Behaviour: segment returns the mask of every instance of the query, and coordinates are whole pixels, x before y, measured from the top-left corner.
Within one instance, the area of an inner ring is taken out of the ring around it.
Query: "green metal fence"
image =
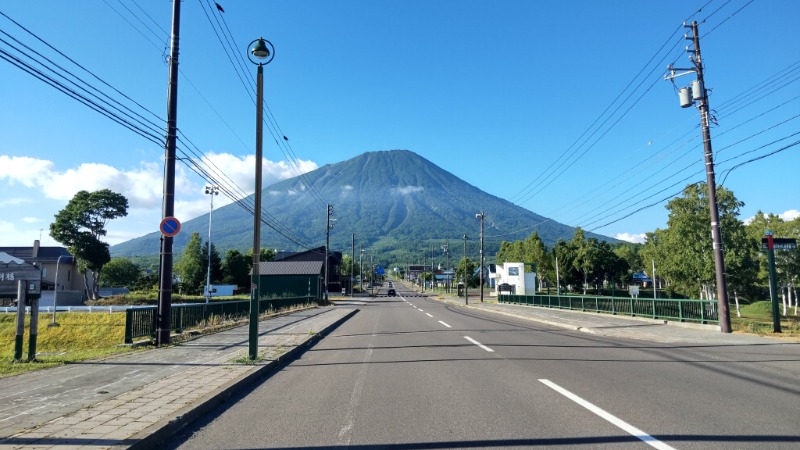
[[[524,296],[518,295],[499,295],[498,302],[504,303],[537,306],[552,308],[615,314],[687,322],[694,322],[706,324],[719,322],[716,300],[668,299],[641,299],[626,297],[589,296],[543,295]]]
[[[248,317],[250,309],[250,300],[234,301],[172,305],[170,314],[171,332],[180,333],[184,330],[195,327],[207,321],[213,316],[234,320]],[[157,319],[157,306],[147,306],[126,309],[125,343],[132,343],[134,338],[149,337],[155,340]],[[310,297],[301,297],[260,299],[259,304],[259,314],[272,310],[277,311],[289,308],[305,306],[311,304],[316,304],[314,296]]]

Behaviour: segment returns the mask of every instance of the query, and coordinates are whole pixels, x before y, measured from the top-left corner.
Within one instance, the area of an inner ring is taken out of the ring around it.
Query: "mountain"
[[[275,228],[262,224],[261,246],[281,250],[297,250],[325,245],[326,207],[324,199],[333,204],[334,212],[330,239],[332,250],[350,253],[353,232],[356,236],[356,246],[370,252],[377,263],[418,263],[434,249],[435,257],[440,258],[445,239],[449,239],[451,262],[460,259],[463,252],[463,236],[468,234],[469,256],[477,258],[480,225],[475,216],[481,211],[485,212],[484,227],[485,253],[489,259],[498,251],[501,242],[525,239],[535,230],[547,245],[551,246],[559,239],[571,240],[574,228],[541,216],[476,188],[411,151],[394,150],[365,153],[349,160],[324,166],[301,176],[276,183],[262,190],[262,204],[270,224],[279,223]],[[253,215],[234,203],[214,210],[212,218],[212,242],[222,256],[231,247],[243,251],[252,247]],[[113,256],[150,256],[159,254],[160,236],[157,232],[113,246],[111,250]],[[181,232],[174,238],[174,254],[179,258],[192,232],[199,232],[204,242],[207,238],[208,214],[182,223]],[[586,232],[586,237],[616,242],[611,238]]]

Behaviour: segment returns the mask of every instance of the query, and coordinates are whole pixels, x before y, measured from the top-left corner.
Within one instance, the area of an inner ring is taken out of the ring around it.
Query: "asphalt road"
[[[560,448],[703,449],[799,448],[800,444],[800,366],[796,346],[716,346],[657,344],[620,340],[557,329],[524,320],[498,316],[408,295],[397,283],[399,297],[378,297],[365,302],[360,312],[286,368],[192,425],[166,447],[192,449],[222,448],[306,448],[329,449],[344,447],[403,449],[556,447]]]

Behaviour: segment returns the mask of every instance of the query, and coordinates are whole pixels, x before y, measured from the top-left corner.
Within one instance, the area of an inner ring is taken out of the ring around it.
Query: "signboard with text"
[[[776,238],[772,237],[772,250],[792,250],[797,248],[796,239],[792,238]],[[769,250],[769,245],[770,237],[762,238],[762,250]]]
[[[8,264],[0,264],[0,298],[17,298],[18,290],[18,282],[23,279],[26,283],[27,296],[39,296],[41,292],[41,273],[38,268],[29,264],[18,264],[10,263]]]

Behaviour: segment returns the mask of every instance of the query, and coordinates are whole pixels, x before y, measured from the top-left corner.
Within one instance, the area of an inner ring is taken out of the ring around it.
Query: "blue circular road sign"
[[[165,217],[161,222],[159,227],[160,231],[164,236],[171,237],[176,235],[180,231],[181,225],[180,221],[174,217]]]

